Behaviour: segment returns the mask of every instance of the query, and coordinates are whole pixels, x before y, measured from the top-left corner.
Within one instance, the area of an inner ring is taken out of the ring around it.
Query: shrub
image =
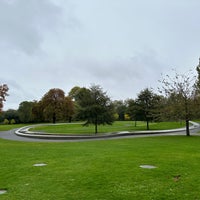
[[[15,119],[11,119],[10,124],[15,124],[16,123]]]
[[[9,124],[9,120],[8,119],[4,119],[3,124]]]

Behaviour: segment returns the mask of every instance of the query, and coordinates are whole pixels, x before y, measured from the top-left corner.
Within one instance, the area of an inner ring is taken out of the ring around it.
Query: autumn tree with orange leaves
[[[43,97],[41,101],[42,101],[43,107],[43,112],[45,116],[45,118],[52,119],[52,122],[55,123],[58,117],[62,111],[64,102],[65,100],[65,95],[64,91],[58,88],[52,88],[54,89],[50,89]]]

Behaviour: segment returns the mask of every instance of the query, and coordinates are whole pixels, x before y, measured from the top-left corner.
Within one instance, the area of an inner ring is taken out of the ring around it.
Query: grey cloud
[[[89,70],[93,77],[94,75],[98,79],[106,80],[107,79],[113,79],[117,82],[118,81],[131,79],[137,81],[146,80],[160,76],[161,73],[165,66],[163,63],[161,63],[157,57],[156,53],[153,53],[148,51],[145,52],[138,53],[133,56],[134,57],[121,58],[115,59],[117,60],[102,62],[94,61],[89,63],[85,68],[88,72]]]
[[[146,52],[136,53],[134,57],[120,58],[113,60],[101,61],[93,59],[94,60],[80,60],[74,63],[73,67],[79,69],[79,73],[76,73],[76,77],[83,83],[92,83],[101,85],[104,89],[108,91],[111,97],[115,99],[124,99],[133,97],[143,89],[149,87],[156,88],[162,72],[165,68],[165,66],[157,57],[156,53],[147,51]]]
[[[13,48],[17,50],[21,50],[29,54],[33,54],[36,50],[40,48],[40,45],[45,36],[41,30],[45,31],[53,31],[56,26],[57,26],[58,20],[61,10],[62,9],[55,5],[50,1],[48,0],[16,0],[12,1],[0,1],[0,37],[1,43],[8,47],[12,49]]]
[[[133,0],[99,0],[97,1],[87,0],[0,0],[0,45],[1,77],[5,78],[4,82],[8,84],[10,88],[10,95],[6,103],[17,102],[34,99],[39,100],[50,88],[57,87],[63,89],[66,93],[76,85],[87,87],[92,83],[101,85],[110,95],[114,99],[124,99],[133,97],[147,86],[156,88],[162,72],[165,75],[172,68],[177,67],[181,70],[185,71],[185,67],[190,67],[198,65],[199,49],[198,41],[199,31],[199,27],[196,19],[199,19],[198,5],[200,4],[197,0],[185,1],[178,0],[177,2],[164,0],[165,1],[154,0],[148,3],[146,0],[137,1]],[[12,83],[10,80],[16,80]]]
[[[5,105],[5,109],[7,109],[11,107],[16,108],[18,107],[20,102],[25,101],[29,101],[34,100],[34,95],[28,90],[27,90],[25,85],[23,85],[23,86],[19,84],[17,79],[15,80],[7,79],[0,77],[1,82],[7,84],[9,88],[8,94],[10,95],[6,97],[6,102],[4,103]],[[7,103],[9,102],[9,107],[7,107]]]

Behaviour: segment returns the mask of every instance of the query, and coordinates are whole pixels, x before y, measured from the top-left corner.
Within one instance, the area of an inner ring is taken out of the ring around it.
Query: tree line
[[[147,130],[150,130],[150,122],[171,121],[180,121],[184,120],[186,124],[186,132],[188,136],[190,135],[189,130],[189,120],[194,119],[200,119],[200,65],[198,65],[196,69],[198,76],[194,76],[190,70],[188,73],[180,74],[176,73],[172,76],[167,75],[160,80],[161,86],[159,89],[159,93],[154,92],[153,88],[146,88],[141,91],[140,92],[135,99],[119,100],[112,101],[108,95],[103,90],[100,85],[93,85],[89,88],[76,86],[72,88],[66,96],[62,89],[56,88],[51,89],[38,101],[27,101],[21,102],[17,110],[9,110],[1,112],[0,119],[0,123],[32,123],[51,122],[55,123],[58,122],[85,121],[85,125],[94,124],[95,126],[95,133],[98,133],[98,125],[103,124],[111,124],[116,120],[131,120],[135,121],[135,126],[137,126],[137,121],[146,121]],[[0,88],[1,92],[0,106],[0,110],[3,105],[2,103],[7,95],[8,87],[5,85]]]

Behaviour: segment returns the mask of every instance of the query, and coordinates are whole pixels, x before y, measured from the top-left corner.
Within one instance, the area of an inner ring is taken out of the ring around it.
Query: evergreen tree
[[[88,125],[91,124],[95,125],[95,135],[98,131],[98,125],[103,124],[107,124],[111,125],[113,123],[114,117],[114,109],[112,101],[110,99],[100,86],[96,85],[91,85],[90,89],[84,88],[80,89],[78,95],[77,93],[78,111],[79,118],[86,121],[84,125]]]

